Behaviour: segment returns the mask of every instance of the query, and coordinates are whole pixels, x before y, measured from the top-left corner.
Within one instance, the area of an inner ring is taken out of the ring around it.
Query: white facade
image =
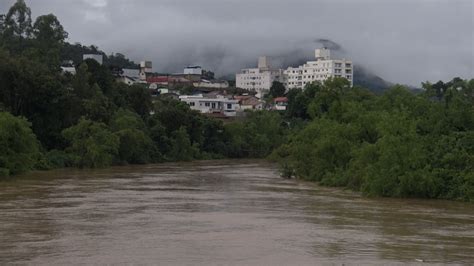
[[[96,61],[100,64],[102,65],[103,63],[103,55],[101,54],[84,54],[83,56],[83,60],[90,59],[92,59]]]
[[[144,81],[146,80],[147,76],[148,73],[152,73],[153,72],[152,67],[152,62],[150,61],[141,61],[140,64],[140,70],[139,72],[140,78],[143,82]]]
[[[269,91],[274,81],[278,81],[284,83],[284,73],[282,69],[271,69],[269,62],[267,57],[260,57],[258,60],[258,68],[241,69],[241,72],[236,74],[236,87],[253,91],[257,92],[257,97],[260,98],[267,92]]]
[[[197,88],[211,88],[222,89],[227,88],[229,87],[229,83],[226,81],[216,81],[200,80],[202,81],[192,83],[194,84],[192,85]]]
[[[221,113],[227,116],[231,117],[236,116],[236,111],[238,108],[238,101],[236,100],[226,98],[222,96],[215,98],[208,98],[201,95],[183,95],[179,96],[179,100],[188,104],[192,110],[196,110],[202,113]]]
[[[323,82],[331,77],[342,77],[347,79],[353,87],[353,62],[345,59],[340,60],[332,59],[330,57],[330,50],[325,48],[322,49],[316,49],[315,53],[316,61],[309,61],[303,65],[298,67],[290,67],[284,71],[285,77],[286,75],[285,86],[289,89],[296,88],[303,89],[306,85],[315,81]]]
[[[202,75],[202,67],[198,66],[189,66],[185,68],[183,72],[184,74],[195,75]]]
[[[70,73],[70,74],[74,75],[76,74],[76,70],[75,67],[61,67],[63,73]]]

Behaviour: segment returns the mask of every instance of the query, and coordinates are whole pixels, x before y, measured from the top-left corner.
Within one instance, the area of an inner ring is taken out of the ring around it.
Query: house
[[[145,83],[141,80],[140,75],[140,70],[136,69],[121,69],[115,74],[117,82],[120,82],[130,85]]]
[[[146,78],[146,82],[149,84],[155,84],[163,86],[168,86],[169,82],[169,77],[167,76],[151,76]]]
[[[221,95],[214,97],[207,97],[201,94],[197,95],[185,95],[179,96],[179,100],[188,104],[192,110],[196,110],[204,114],[217,114],[215,113],[221,114],[227,117],[232,117],[236,116],[236,112],[238,107],[238,101],[236,100],[227,98]]]
[[[273,100],[273,106],[272,108],[273,110],[284,111],[287,109],[288,102],[288,98],[286,97],[278,97]]]
[[[193,86],[197,88],[209,88],[220,89],[224,89],[229,87],[229,83],[227,81],[223,80],[207,80],[203,79],[201,80],[193,83]]]
[[[119,82],[120,82],[124,83],[128,85],[132,85],[136,84],[143,83],[140,79],[140,78],[125,76],[120,76],[115,79]]]
[[[184,69],[183,73],[186,75],[197,75],[201,76],[203,73],[202,67],[200,66],[189,66],[185,68]]]
[[[239,96],[234,96],[234,99],[238,101],[239,105],[239,109],[240,111],[249,110],[262,110],[263,108],[263,102],[258,99],[257,97],[250,95],[243,95]]]
[[[68,73],[74,75],[76,74],[76,69],[72,60],[64,60],[63,62],[62,60],[61,67],[62,73]]]
[[[73,75],[77,74],[76,73],[76,71],[75,67],[71,66],[61,66],[62,73],[69,73]]]

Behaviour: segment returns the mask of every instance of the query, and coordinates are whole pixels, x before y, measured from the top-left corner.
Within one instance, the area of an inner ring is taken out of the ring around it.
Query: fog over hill
[[[314,49],[322,45],[331,45],[354,62],[354,65],[368,71],[392,82],[419,86],[422,81],[448,80],[454,76],[469,78],[474,75],[474,2],[470,0],[439,0],[435,1],[419,0],[295,0],[291,1],[271,0],[153,0],[25,0],[32,10],[34,16],[51,13],[56,15],[69,33],[69,42],[98,45],[108,53],[118,52],[126,55],[135,61],[152,60],[156,72],[181,72],[184,66],[197,64],[216,72],[217,76],[232,74],[242,68],[255,66],[259,55],[273,56],[282,65],[288,65],[313,58]],[[0,0],[0,13],[5,13],[15,0]]]

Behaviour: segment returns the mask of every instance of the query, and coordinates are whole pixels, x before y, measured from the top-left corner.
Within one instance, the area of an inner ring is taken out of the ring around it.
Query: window
[[[211,103],[207,102],[205,104],[206,107],[209,107],[211,105],[209,104]]]
[[[346,68],[350,68],[351,66],[351,64],[349,63],[347,63],[345,64]]]
[[[232,104],[227,104],[227,109],[232,109]]]
[[[212,109],[215,109],[216,107],[216,103],[212,103]]]
[[[195,102],[190,102],[189,105],[191,106],[195,106]]]

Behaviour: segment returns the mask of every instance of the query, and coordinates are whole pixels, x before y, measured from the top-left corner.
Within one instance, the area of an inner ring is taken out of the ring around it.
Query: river
[[[336,189],[320,187],[315,184],[280,178],[274,165],[264,161],[226,160],[201,162],[119,167],[101,170],[76,170],[70,169],[33,173],[14,180],[0,182],[0,264],[12,263],[42,265],[73,264],[132,264],[189,265],[312,265],[324,263],[347,264],[420,263],[474,264],[474,205],[467,203],[431,200],[365,198],[356,193]]]

